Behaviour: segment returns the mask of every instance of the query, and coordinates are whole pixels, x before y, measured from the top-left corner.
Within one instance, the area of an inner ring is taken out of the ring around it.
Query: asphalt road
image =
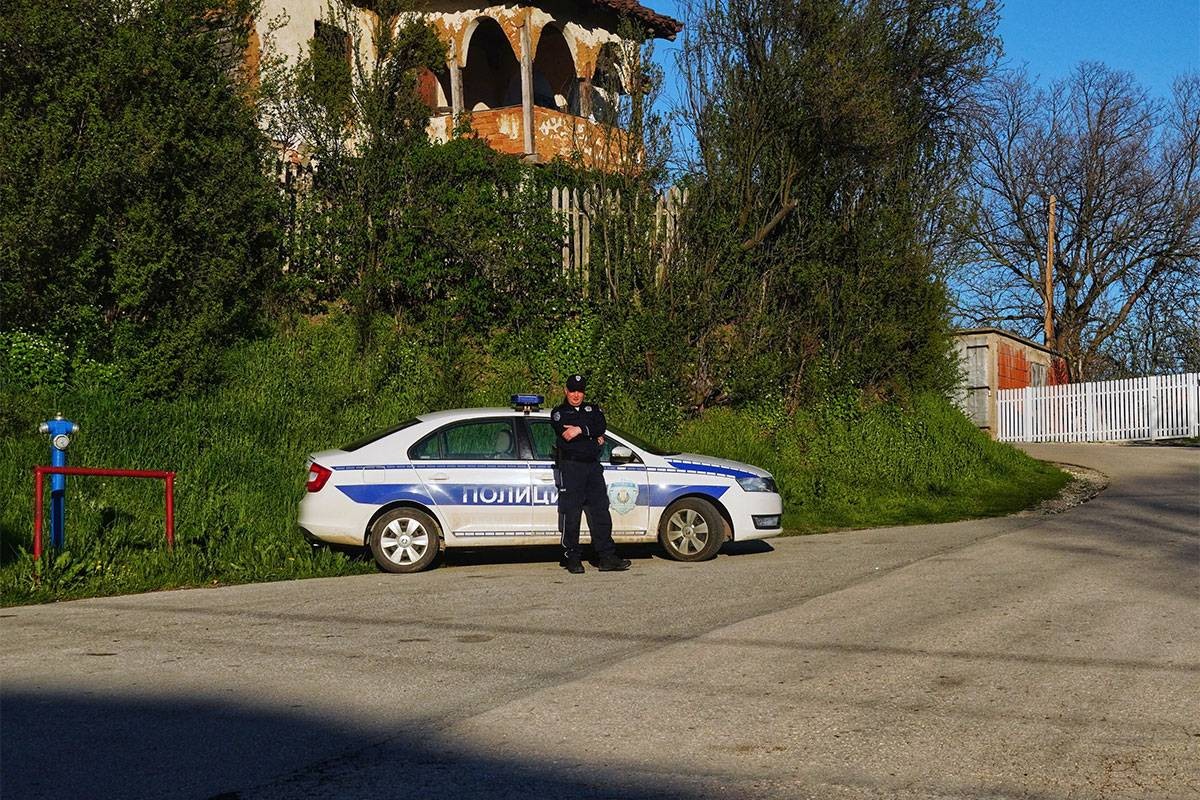
[[[1030,447],[1038,457],[1093,466],[1111,475],[1111,487],[1093,501],[1067,513],[784,539],[736,550],[706,564],[682,565],[641,552],[631,572],[568,576],[547,551],[456,556],[444,568],[414,576],[380,575],[164,593],[0,610],[0,798],[455,798],[494,797],[1033,798],[1200,797],[1200,449],[1096,446]]]

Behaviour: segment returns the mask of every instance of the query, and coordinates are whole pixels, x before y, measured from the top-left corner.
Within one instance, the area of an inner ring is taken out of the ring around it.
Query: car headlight
[[[777,488],[774,478],[769,477],[751,476],[736,479],[738,483],[744,491],[751,492],[766,492],[777,493]]]

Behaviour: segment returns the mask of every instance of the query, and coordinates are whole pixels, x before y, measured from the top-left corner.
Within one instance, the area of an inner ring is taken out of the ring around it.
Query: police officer
[[[617,556],[612,536],[612,526],[607,489],[600,457],[606,425],[604,414],[597,404],[585,402],[586,379],[577,373],[566,380],[565,401],[551,411],[551,420],[556,435],[557,463],[561,476],[558,499],[559,521],[567,569],[572,574],[584,573],[579,545],[581,513],[586,510],[592,543],[599,558],[599,570],[604,571],[617,571],[629,569],[631,562]]]

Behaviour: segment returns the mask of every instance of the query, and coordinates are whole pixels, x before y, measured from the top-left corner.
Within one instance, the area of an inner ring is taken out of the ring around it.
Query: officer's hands
[[[568,426],[564,428],[562,435],[567,441],[571,441],[582,434],[582,428],[578,426]]]
[[[596,438],[596,440],[597,444],[601,446],[605,445],[605,437],[602,435]]]

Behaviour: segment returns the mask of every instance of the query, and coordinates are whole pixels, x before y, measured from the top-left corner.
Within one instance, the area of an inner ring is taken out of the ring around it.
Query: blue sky
[[[1034,2],[1030,0],[1011,0],[1001,9],[1001,20],[998,32],[1004,42],[1006,66],[1018,66],[1025,62],[1030,73],[1046,83],[1067,75],[1074,65],[1083,60],[1101,61],[1113,67],[1130,73],[1153,94],[1169,98],[1173,78],[1183,72],[1200,70],[1200,0],[1058,0],[1054,2]]]
[[[1006,66],[1026,65],[1031,75],[1046,83],[1066,76],[1074,65],[1083,60],[1096,60],[1129,72],[1153,94],[1168,98],[1173,78],[1182,72],[1200,70],[1200,0],[1009,0],[1002,8],[998,32],[1004,43]],[[676,17],[683,18],[675,0],[642,0],[643,4]],[[660,41],[656,47],[670,78],[672,43]]]

